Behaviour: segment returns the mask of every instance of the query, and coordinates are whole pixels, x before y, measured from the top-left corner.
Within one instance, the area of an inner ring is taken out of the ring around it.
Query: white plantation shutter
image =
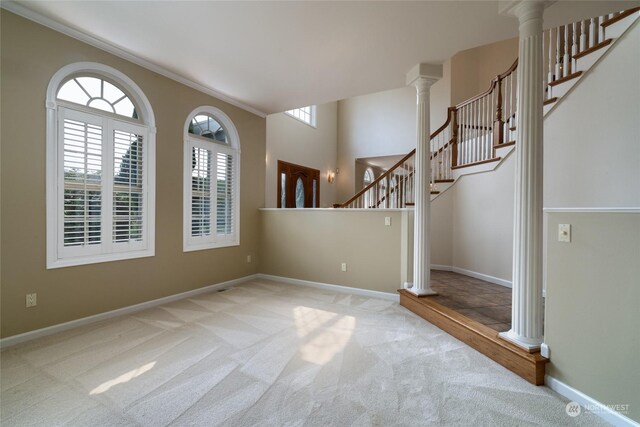
[[[235,183],[236,179],[236,154],[229,152],[231,150],[220,150],[216,156],[216,232],[220,241],[235,241],[236,220],[235,216],[236,194],[235,190],[237,186]]]
[[[58,114],[60,168],[58,186],[58,252],[60,258],[78,258],[144,249],[146,242],[146,155],[145,147],[147,131],[145,127],[86,112],[60,107]]]
[[[185,177],[188,181],[189,200],[185,200],[185,214],[189,221],[184,230],[188,236],[186,243],[198,249],[236,244],[238,239],[237,226],[237,152],[231,148],[221,144],[190,138],[187,142],[187,150],[188,156],[185,160]]]

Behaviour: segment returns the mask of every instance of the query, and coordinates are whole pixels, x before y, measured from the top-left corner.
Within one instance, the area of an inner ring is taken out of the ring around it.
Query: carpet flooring
[[[240,426],[425,426],[604,425],[598,417],[585,411],[575,419],[565,414],[566,400],[548,388],[534,386],[391,301],[257,280],[228,290],[206,294],[42,338],[9,348],[0,353],[0,425],[5,426],[213,426],[217,425]]]

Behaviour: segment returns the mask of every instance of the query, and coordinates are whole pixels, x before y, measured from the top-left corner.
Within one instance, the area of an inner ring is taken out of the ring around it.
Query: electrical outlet
[[[385,220],[385,226],[391,226],[391,217],[385,217],[384,222]]]
[[[251,263],[252,262],[252,258],[251,255],[247,255],[246,260],[247,263]]]
[[[569,224],[559,224],[558,227],[558,241],[561,242],[571,242],[571,225]]]
[[[27,294],[26,297],[26,307],[33,307],[37,305],[37,294],[35,293],[31,293],[33,294]]]
[[[341,266],[341,270],[342,272],[346,272],[347,270],[347,263],[342,263]]]

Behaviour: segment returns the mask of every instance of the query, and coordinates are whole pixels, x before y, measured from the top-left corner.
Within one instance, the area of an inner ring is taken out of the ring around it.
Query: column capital
[[[440,79],[442,78],[443,73],[441,64],[417,63],[406,75],[406,84],[418,87],[428,88]]]
[[[515,16],[521,24],[532,19],[542,19],[544,9],[556,2],[553,0],[499,0],[499,14]]]

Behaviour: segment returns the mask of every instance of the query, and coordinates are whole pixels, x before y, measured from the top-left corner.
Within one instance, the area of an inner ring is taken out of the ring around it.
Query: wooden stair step
[[[555,86],[566,82],[579,77],[583,74],[583,71],[580,71],[573,73],[561,78],[547,84],[550,86]]]
[[[553,103],[557,101],[558,99],[557,97],[553,97],[548,99],[543,102],[543,105],[548,105]]]
[[[499,148],[506,147],[510,146],[515,145],[516,141],[514,140],[500,144],[496,145],[493,146],[494,149]]]
[[[607,20],[600,24],[603,28],[607,28],[606,27],[615,23],[639,11],[640,11],[640,7],[637,7],[627,10],[612,18]]]
[[[433,182],[438,183],[450,183],[454,182],[454,179],[437,179]]]
[[[418,297],[401,288],[400,292],[400,305],[404,307],[483,354],[535,385],[544,385],[545,365],[549,360],[541,356],[539,351],[530,352],[515,345],[499,337],[498,332],[455,311],[436,302],[432,297]]]
[[[475,162],[462,165],[456,166],[451,167],[452,170],[464,168],[478,165],[487,163],[494,162],[501,160],[500,156],[495,158],[489,159]]]
[[[434,195],[436,194],[440,194],[440,191],[430,191],[430,194]]]
[[[574,55],[574,59],[578,59],[594,52],[602,48],[607,46],[612,43],[613,39],[607,39],[590,48],[578,53]]]

